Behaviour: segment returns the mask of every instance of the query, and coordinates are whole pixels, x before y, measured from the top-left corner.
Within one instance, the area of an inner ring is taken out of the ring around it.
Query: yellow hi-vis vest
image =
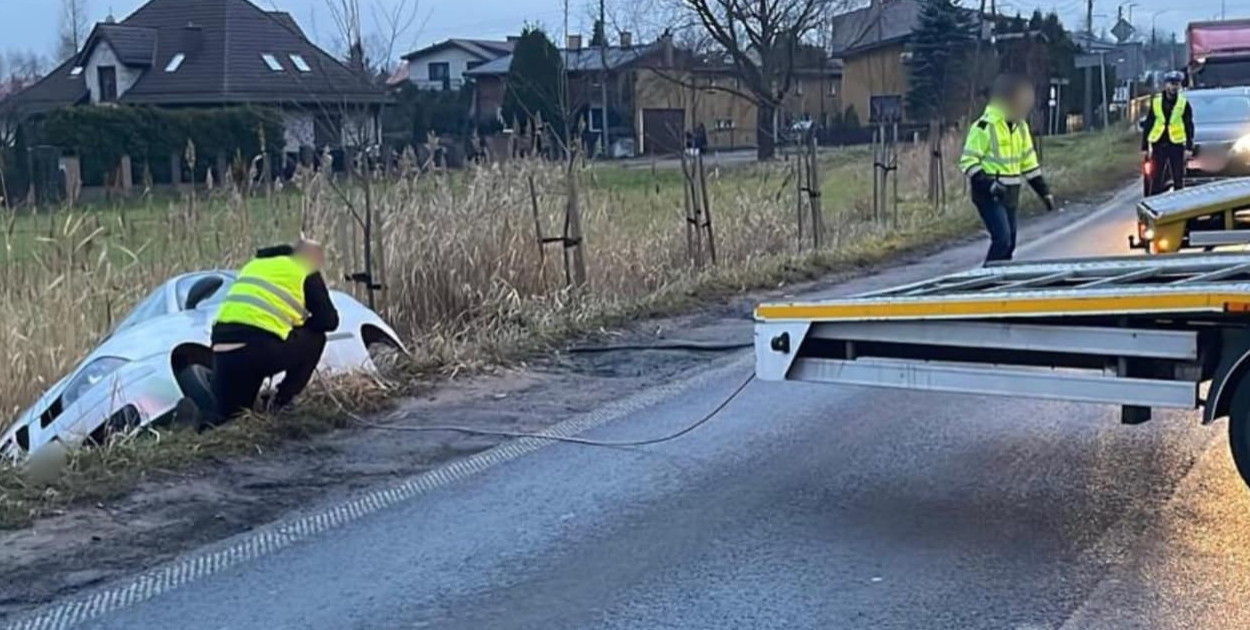
[[[1159,141],[1163,136],[1164,128],[1167,128],[1169,140],[1174,144],[1179,145],[1185,144],[1187,140],[1183,117],[1187,105],[1187,101],[1184,95],[1178,93],[1170,116],[1166,121],[1163,110],[1163,101],[1164,95],[1160,93],[1155,95],[1152,100],[1153,125],[1147,138],[1149,143],[1153,144]]]
[[[993,177],[1005,185],[1019,185],[1025,180],[1041,176],[1042,172],[1027,123],[1022,121],[1009,125],[1001,105],[992,101],[985,109],[981,117],[970,126],[959,164],[960,170],[969,178],[980,172]]]
[[[215,323],[230,323],[247,325],[270,332],[285,340],[293,328],[302,324],[307,316],[303,286],[310,271],[300,262],[289,255],[253,259],[241,269],[235,281],[230,287],[217,314]]]

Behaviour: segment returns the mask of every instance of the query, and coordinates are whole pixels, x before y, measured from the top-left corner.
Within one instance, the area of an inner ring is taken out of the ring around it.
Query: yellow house
[[[702,127],[706,132],[708,148],[715,149],[753,148],[757,145],[758,110],[753,97],[732,66],[722,65],[712,66],[702,65],[685,70],[650,68],[639,70],[635,83],[635,125],[637,148],[641,154],[670,153],[684,146],[686,132]],[[776,120],[767,122],[781,134],[796,121],[807,120],[817,125],[829,125],[841,110],[839,99],[841,67],[835,63],[822,68],[800,69],[796,71],[783,106],[776,113]]]

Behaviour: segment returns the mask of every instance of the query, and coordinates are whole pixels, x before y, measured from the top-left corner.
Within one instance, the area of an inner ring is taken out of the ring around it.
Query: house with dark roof
[[[152,0],[118,23],[97,23],[79,52],[35,84],[12,97],[13,105],[27,116],[74,105],[139,105],[169,107],[202,107],[256,105],[278,108],[283,111],[288,154],[302,149],[367,144],[377,140],[379,111],[388,99],[385,92],[310,41],[289,14],[264,10],[248,0]]]
[[[420,89],[439,90],[457,90],[464,86],[466,72],[512,54],[515,39],[501,40],[491,40],[451,38],[402,56],[403,62],[388,81],[388,85],[395,86],[409,81]]]
[[[903,105],[909,82],[908,76],[909,44],[920,19],[921,5],[920,0],[872,0],[868,6],[834,16],[830,20],[831,35],[830,54],[842,62],[841,103],[843,108],[854,108],[857,118],[862,122],[906,120],[906,113]]]
[[[606,117],[609,146],[632,142],[633,153],[668,154],[680,152],[685,143],[684,134],[702,126],[710,149],[753,148],[756,144],[757,108],[740,81],[736,67],[722,56],[702,57],[675,46],[669,34],[647,44],[635,44],[629,33],[621,33],[618,45],[583,46],[579,35],[570,35],[566,48],[559,50],[568,75],[568,104],[588,141],[598,141]],[[838,111],[837,96],[841,65],[821,58],[820,62],[796,68],[790,90],[780,113],[779,126],[803,119],[821,124]],[[508,126],[514,121],[503,121],[500,114],[512,59],[511,54],[465,72],[473,86],[472,114],[479,124],[498,123]],[[616,155],[629,152],[623,145],[609,151]]]

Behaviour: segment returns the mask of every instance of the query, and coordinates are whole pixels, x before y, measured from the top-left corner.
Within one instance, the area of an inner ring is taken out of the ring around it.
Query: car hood
[[[1199,144],[1206,143],[1231,143],[1250,133],[1250,121],[1243,122],[1227,122],[1195,124],[1195,143]]]

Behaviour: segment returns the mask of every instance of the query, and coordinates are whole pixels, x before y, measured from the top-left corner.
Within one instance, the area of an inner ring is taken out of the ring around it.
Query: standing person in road
[[[994,82],[989,103],[981,116],[970,126],[959,165],[961,171],[968,177],[972,199],[991,239],[985,262],[1009,260],[1013,257],[1017,235],[1017,212],[1021,184],[1026,181],[1051,211],[1055,208],[1054,198],[1043,176],[1026,119],[1033,108],[1035,96],[1033,86],[1027,78],[1016,75],[1000,75]]]
[[[1187,162],[1192,154],[1194,131],[1192,108],[1180,90],[1185,76],[1181,71],[1170,71],[1164,75],[1163,90],[1152,98],[1150,108],[1142,126],[1143,133],[1141,144],[1144,159],[1148,167],[1148,181],[1147,196],[1163,193],[1170,175],[1174,190],[1183,189]]]
[[[264,379],[286,372],[271,402],[271,408],[279,409],[289,404],[305,388],[318,364],[326,344],[326,334],[337,328],[339,317],[320,272],[325,260],[322,245],[302,238],[295,246],[284,245],[262,249],[241,270],[225,296],[211,331],[213,358],[213,392],[218,408],[216,416],[209,419],[208,425],[224,423],[252,406]]]

